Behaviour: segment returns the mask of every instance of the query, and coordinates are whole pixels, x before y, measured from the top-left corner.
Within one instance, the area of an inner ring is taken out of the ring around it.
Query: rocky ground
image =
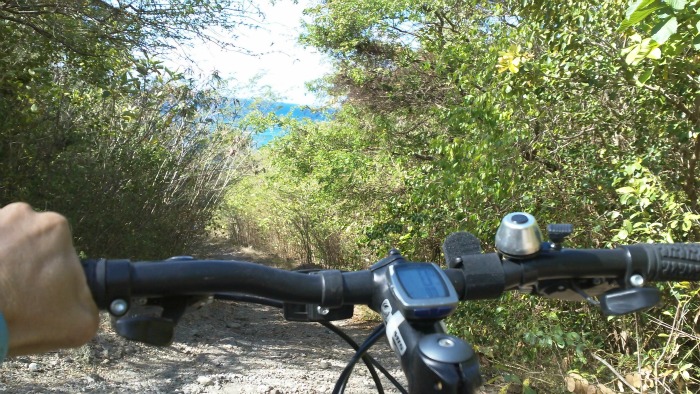
[[[23,393],[133,393],[330,393],[345,364],[354,352],[340,338],[319,324],[290,322],[285,321],[280,310],[272,307],[228,301],[215,302],[185,315],[176,329],[175,341],[171,346],[159,348],[125,340],[111,330],[108,315],[104,315],[101,329],[97,337],[87,345],[78,349],[64,350],[43,355],[11,358],[0,366],[0,392]],[[384,339],[376,345],[372,354],[400,381],[405,381],[396,358]],[[356,318],[337,323],[358,342],[364,340],[376,323]],[[346,392],[351,393],[377,392],[365,368],[357,366]],[[209,257],[270,262],[265,256],[247,251],[240,253],[216,254]],[[385,392],[396,393],[391,384],[384,380]]]

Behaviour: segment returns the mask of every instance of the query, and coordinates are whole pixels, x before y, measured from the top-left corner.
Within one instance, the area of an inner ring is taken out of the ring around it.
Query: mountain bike
[[[357,271],[323,270],[289,271],[241,261],[195,260],[187,256],[173,257],[164,261],[84,260],[83,265],[91,291],[99,307],[109,311],[115,331],[125,338],[164,347],[171,343],[177,322],[189,308],[198,307],[215,298],[270,305],[281,308],[287,320],[321,323],[345,339],[356,351],[337,380],[333,393],[342,393],[356,364],[362,360],[369,370],[378,392],[383,393],[380,372],[403,393],[473,393],[482,384],[478,357],[471,345],[447,332],[443,322],[456,308],[459,302],[500,297],[505,291],[526,290],[535,295],[567,300],[583,300],[599,307],[604,315],[623,315],[647,309],[660,302],[660,291],[649,283],[661,281],[700,281],[700,244],[638,244],[609,249],[573,249],[562,246],[574,229],[568,223],[547,226],[548,240],[544,240],[534,217],[521,211],[504,216],[496,233],[495,252],[483,254],[477,237],[465,232],[452,233],[443,244],[447,269],[432,262],[409,262],[396,249],[367,269]],[[352,318],[355,305],[366,305],[381,316],[382,323],[359,345],[330,322]],[[397,355],[408,383],[407,390],[366,352],[382,337],[386,337],[391,348]]]

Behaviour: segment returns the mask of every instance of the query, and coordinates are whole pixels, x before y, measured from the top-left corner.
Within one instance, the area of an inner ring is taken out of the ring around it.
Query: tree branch
[[[600,362],[604,365],[623,383],[630,388],[630,390],[634,393],[640,394],[642,393],[624,379],[625,378],[611,365],[600,357],[593,353],[591,353],[592,357],[599,361]]]

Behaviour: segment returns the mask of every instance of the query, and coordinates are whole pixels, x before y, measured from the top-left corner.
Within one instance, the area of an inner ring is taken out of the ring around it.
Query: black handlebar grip
[[[630,253],[633,267],[637,270],[641,270],[646,279],[654,281],[700,281],[700,244],[640,244],[625,247]]]
[[[86,277],[87,284],[92,294],[93,298],[100,309],[105,309],[107,305],[104,305],[104,293],[105,295],[104,286],[106,284],[100,282],[97,277],[97,267],[101,260],[95,259],[86,259],[81,261],[82,266]]]

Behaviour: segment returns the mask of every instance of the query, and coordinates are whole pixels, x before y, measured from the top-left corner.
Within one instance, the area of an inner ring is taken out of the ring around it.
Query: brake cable
[[[339,394],[343,393],[355,365],[360,358],[364,356],[367,351],[381,338],[383,338],[386,328],[383,324],[378,325],[357,350],[355,354],[348,362],[345,368],[338,379],[334,388],[333,394]],[[402,394],[408,394],[408,392],[394,379],[389,378],[392,382]]]

